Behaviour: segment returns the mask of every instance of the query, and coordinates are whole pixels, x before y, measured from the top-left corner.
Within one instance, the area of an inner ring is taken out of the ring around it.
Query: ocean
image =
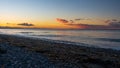
[[[27,37],[36,38],[48,40],[61,42],[75,44],[85,44],[83,45],[82,46],[94,47],[103,48],[108,48],[118,50],[120,50],[120,30],[56,30],[40,29],[0,29],[0,34],[14,35]]]

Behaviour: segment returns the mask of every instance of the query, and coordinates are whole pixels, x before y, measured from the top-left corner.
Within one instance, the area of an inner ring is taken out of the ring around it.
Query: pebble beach
[[[0,37],[0,68],[120,68],[120,51],[118,50],[107,49],[99,48],[90,47],[82,46],[85,44],[81,44],[81,46],[76,45],[72,44],[68,44],[56,42],[52,42],[44,40],[38,39],[29,38],[13,36],[14,35],[5,35],[1,34]]]

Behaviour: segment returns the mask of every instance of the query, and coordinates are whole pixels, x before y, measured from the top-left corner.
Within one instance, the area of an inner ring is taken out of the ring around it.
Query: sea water
[[[16,35],[19,36],[30,37],[44,39],[52,40],[63,41],[67,43],[72,42],[70,43],[81,44],[86,44],[85,46],[95,47],[104,48],[108,48],[113,49],[120,50],[120,30],[55,30],[51,29],[53,30],[45,29],[0,29],[0,34]]]

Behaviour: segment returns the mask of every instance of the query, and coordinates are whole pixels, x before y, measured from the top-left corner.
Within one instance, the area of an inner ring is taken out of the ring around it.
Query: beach
[[[4,68],[5,66],[5,68],[9,67],[10,68],[14,67],[26,68],[46,68],[120,68],[120,51],[116,50],[100,48],[91,47],[87,47],[82,44],[78,46],[78,45],[64,43],[54,42],[53,40],[53,42],[45,40],[32,38],[23,37],[19,36],[9,35],[0,34],[0,66]],[[26,58],[23,58],[24,57]]]

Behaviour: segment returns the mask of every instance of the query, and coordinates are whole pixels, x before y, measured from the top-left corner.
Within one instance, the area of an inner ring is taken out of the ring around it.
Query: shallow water
[[[87,46],[99,47],[104,48],[110,48],[120,50],[120,30],[55,30],[39,29],[0,29],[0,33],[3,34],[17,35],[22,36],[30,37],[39,38],[49,39],[54,40],[67,41],[78,43],[81,43],[88,44]]]

